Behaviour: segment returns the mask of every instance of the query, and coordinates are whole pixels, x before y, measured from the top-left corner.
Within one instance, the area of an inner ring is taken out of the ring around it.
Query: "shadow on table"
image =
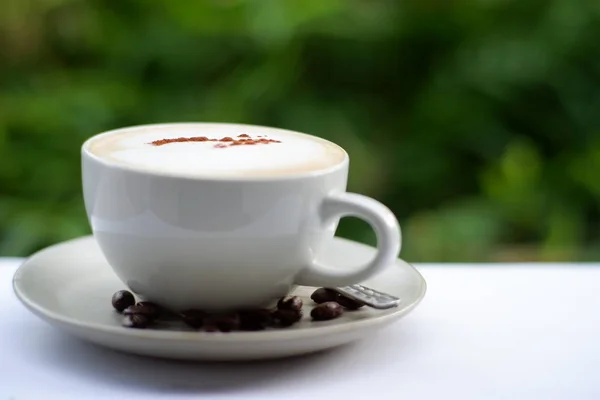
[[[343,366],[353,362],[353,353],[357,344],[351,344],[335,349],[319,353],[280,360],[261,361],[237,363],[206,363],[165,360],[128,355],[81,342],[73,338],[48,330],[43,340],[37,335],[29,341],[30,354],[46,365],[51,365],[56,372],[62,372],[98,383],[118,386],[136,391],[167,392],[171,394],[200,392],[213,393],[235,392],[268,386],[271,388],[288,386],[291,379],[298,383],[309,381],[315,373],[338,370]],[[373,355],[374,360],[366,360],[367,363],[376,362],[377,355]]]

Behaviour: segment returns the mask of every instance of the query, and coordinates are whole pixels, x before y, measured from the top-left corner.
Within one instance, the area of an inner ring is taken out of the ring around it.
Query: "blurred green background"
[[[331,139],[347,149],[351,157],[350,189],[382,200],[397,214],[404,232],[403,258],[413,261],[599,260],[600,254],[600,19],[600,2],[581,0],[457,0],[453,1],[317,0],[204,0],[0,0],[0,256],[23,256],[51,243],[89,233],[80,192],[79,146],[86,138],[101,131],[129,125],[177,121],[223,121],[261,124],[302,131]],[[339,235],[373,244],[374,236],[363,222],[347,218],[340,226]]]

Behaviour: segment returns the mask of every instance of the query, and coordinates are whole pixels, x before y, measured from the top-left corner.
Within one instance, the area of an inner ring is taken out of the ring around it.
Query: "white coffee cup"
[[[401,234],[396,218],[389,209],[377,201],[363,195],[346,192],[349,158],[340,147],[340,161],[322,169],[311,169],[274,175],[187,175],[127,164],[92,152],[94,143],[129,132],[148,130],[156,133],[190,129],[219,135],[223,132],[258,130],[275,134],[296,135],[303,140],[326,141],[311,136],[272,128],[231,124],[163,124],[120,129],[96,135],[82,145],[83,191],[88,218],[98,244],[117,276],[133,291],[143,298],[177,310],[197,308],[210,310],[262,306],[287,293],[296,285],[335,287],[358,283],[395,262],[401,248]],[[378,245],[375,257],[365,265],[357,267],[338,265],[324,265],[318,261],[320,250],[333,236],[342,216],[355,216],[368,222],[376,233]]]

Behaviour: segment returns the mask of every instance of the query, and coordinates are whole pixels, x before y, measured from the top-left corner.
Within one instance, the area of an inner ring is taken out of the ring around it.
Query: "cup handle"
[[[374,199],[358,194],[343,192],[325,198],[320,210],[322,219],[324,223],[347,216],[352,216],[360,218],[370,224],[376,234],[377,240],[377,252],[371,261],[357,269],[353,269],[348,271],[321,264],[317,262],[305,269],[296,277],[296,284],[310,286],[337,287],[349,285],[361,282],[388,266],[394,263],[399,254],[401,246],[401,231],[397,220],[393,213],[385,206]]]

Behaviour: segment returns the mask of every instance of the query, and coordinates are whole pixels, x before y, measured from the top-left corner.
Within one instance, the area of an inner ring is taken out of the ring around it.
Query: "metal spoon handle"
[[[376,309],[387,309],[396,307],[401,303],[401,299],[386,293],[381,292],[358,284],[341,287],[329,288],[351,299],[364,303],[366,305]]]

